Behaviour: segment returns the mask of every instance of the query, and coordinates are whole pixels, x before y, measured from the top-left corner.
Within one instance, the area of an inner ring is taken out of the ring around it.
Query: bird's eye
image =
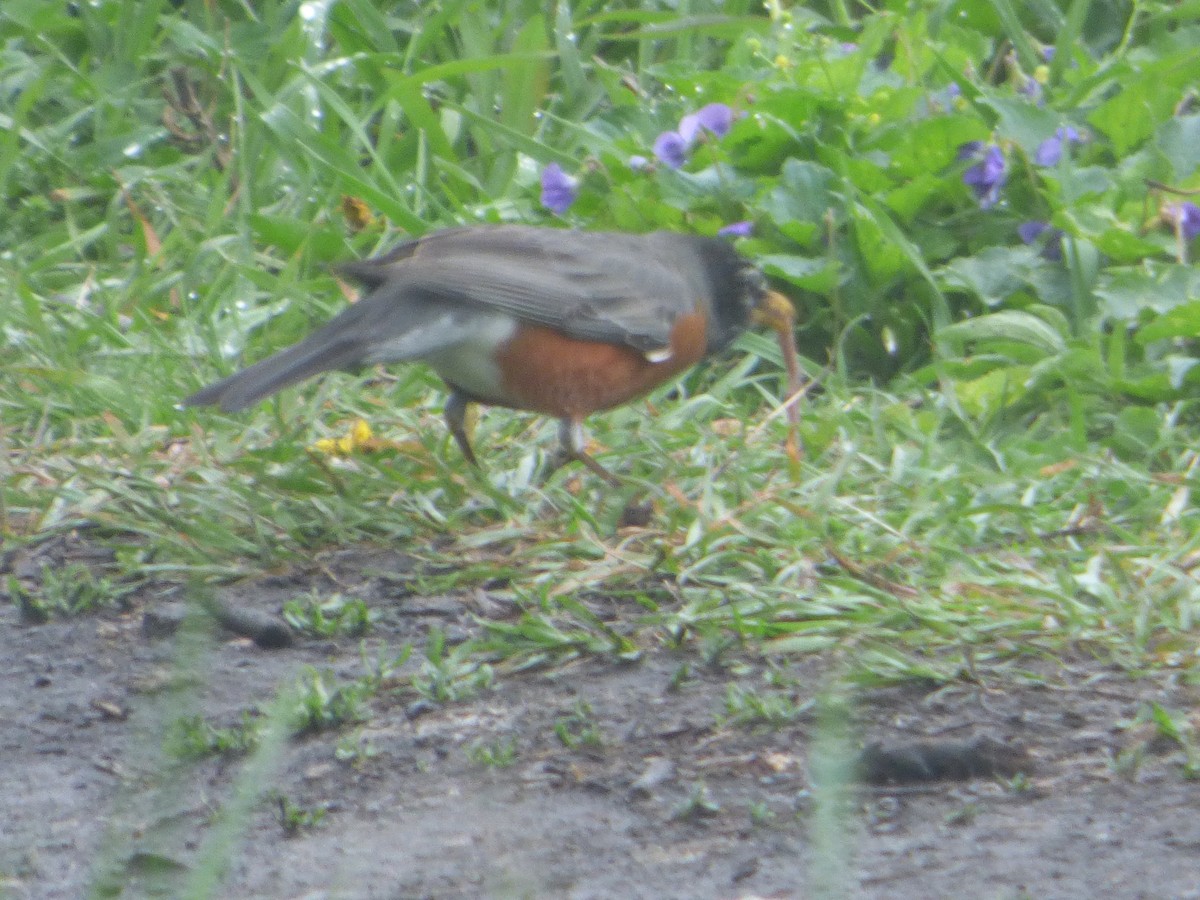
[[[756,267],[749,266],[742,270],[741,279],[746,289],[746,301],[754,305],[767,289],[767,284],[764,274]]]

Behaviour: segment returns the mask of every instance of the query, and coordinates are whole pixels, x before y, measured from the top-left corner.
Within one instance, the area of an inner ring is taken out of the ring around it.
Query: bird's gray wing
[[[386,256],[348,265],[342,270],[368,284],[397,304],[420,298],[506,314],[524,321],[544,325],[576,338],[627,345],[647,352],[667,345],[674,320],[695,310],[704,299],[705,285],[696,277],[705,270],[693,259],[703,245],[695,239],[667,233],[640,235],[552,230],[519,226],[474,227],[441,232],[401,247]]]

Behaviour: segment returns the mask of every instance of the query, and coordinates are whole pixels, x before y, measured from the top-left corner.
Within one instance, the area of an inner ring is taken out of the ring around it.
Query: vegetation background
[[[346,681],[312,672],[299,690],[353,698],[357,716],[382,694],[455,702],[527,667],[681,653],[684,667],[739,656],[783,668],[820,657],[841,685],[1023,683],[1056,658],[1087,658],[1135,677],[1166,671],[1191,684],[1196,674],[1200,547],[1192,490],[1197,481],[1200,278],[1192,261],[1200,228],[1200,2],[1102,0],[813,2],[489,2],[5,0],[0,12],[0,517],[7,594],[26,622],[142,608],[146,587],[184,583],[199,594],[227,580],[290,570],[339,547],[397,547],[421,562],[416,591],[460,596],[484,588],[515,602],[520,612],[391,648],[394,679]],[[712,234],[726,228],[799,308],[798,338],[815,385],[802,402],[805,460],[796,466],[784,452],[779,355],[762,334],[643,403],[595,419],[599,458],[628,477],[623,497],[575,469],[546,472],[555,424],[501,411],[483,414],[476,437],[487,472],[467,469],[440,424],[441,388],[421,366],[324,378],[236,416],[176,407],[197,386],[298,339],[348,300],[331,266],[441,226],[480,222]],[[370,629],[374,612],[343,597],[311,595],[290,611],[303,627]],[[65,534],[106,550],[105,560],[21,569],[15,562]],[[662,136],[714,102],[733,110],[732,123],[665,154]],[[767,680],[729,694],[727,713],[763,717],[779,686]],[[618,528],[624,502],[651,497],[656,510],[645,528]],[[1181,712],[1153,710],[1171,738],[1189,746],[1195,728]],[[562,171],[549,206],[542,193],[550,164]]]

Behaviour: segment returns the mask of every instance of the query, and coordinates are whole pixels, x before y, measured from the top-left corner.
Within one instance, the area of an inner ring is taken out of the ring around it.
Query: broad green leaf
[[[797,221],[817,226],[823,221],[826,211],[835,204],[831,189],[836,177],[829,169],[813,163],[790,159],[784,165],[779,184],[767,195],[762,204],[765,212],[779,225]]]
[[[994,110],[999,118],[996,129],[997,137],[1015,142],[1031,157],[1041,142],[1053,136],[1058,128],[1068,124],[1063,115],[1047,108],[1038,106],[1025,97],[987,94],[981,102]]]
[[[951,324],[938,330],[937,337],[939,341],[951,341],[960,345],[1001,341],[1027,344],[1047,354],[1059,353],[1065,349],[1066,343],[1063,334],[1039,316],[1023,311],[1005,310]]]
[[[1120,220],[1110,209],[1096,204],[1077,206],[1064,210],[1055,221],[1061,220],[1064,227],[1074,234],[1087,239],[1116,262],[1125,263],[1140,261],[1146,257],[1156,255],[1162,251],[1164,245],[1137,234],[1133,223]]]
[[[988,305],[994,307],[999,306],[1014,293],[1023,288],[1029,271],[1039,264],[1036,254],[1030,247],[989,247],[974,256],[957,258],[935,272],[944,289],[968,291]]]
[[[994,412],[999,409],[1012,406],[1024,400],[1027,394],[1028,367],[1007,366],[993,370],[976,379],[956,382],[952,387],[959,402],[967,413],[974,417],[980,417]]]
[[[1094,110],[1088,117],[1090,123],[1110,139],[1117,156],[1124,155],[1147,139],[1164,123],[1169,121],[1184,89],[1195,82],[1198,75],[1195,48],[1188,53],[1170,56],[1148,63],[1119,82],[1119,92]]]
[[[1112,268],[1100,274],[1094,293],[1100,300],[1100,311],[1104,316],[1125,321],[1135,321],[1145,314],[1151,312],[1164,313],[1200,298],[1200,273],[1194,267],[1159,263],[1148,261],[1140,267]]]
[[[1178,338],[1186,338],[1193,339],[1200,338],[1200,296],[1194,301],[1185,303],[1168,310],[1136,331],[1136,340],[1143,345],[1157,341]]]
[[[879,285],[901,275],[910,269],[909,263],[914,258],[914,254],[906,254],[903,247],[893,240],[892,234],[880,224],[881,220],[865,207],[857,207],[853,219],[855,239],[860,261],[870,274],[873,283]],[[885,212],[883,219],[890,223]]]
[[[943,177],[923,173],[916,175],[897,188],[886,193],[883,199],[885,204],[905,223],[911,223],[916,216],[946,193],[946,183]]]
[[[320,226],[298,220],[290,216],[255,214],[249,220],[258,241],[264,245],[277,247],[284,255],[291,255],[306,247],[312,248],[319,259],[330,260],[347,257],[349,253],[342,230],[328,222]]]
[[[799,287],[817,293],[826,293],[835,287],[839,278],[837,266],[828,258],[819,257],[815,258],[780,254],[769,254],[756,259],[766,274],[782,278]]]
[[[1158,131],[1156,142],[1172,166],[1174,177],[1178,182],[1193,178],[1200,167],[1200,114],[1170,118]]]

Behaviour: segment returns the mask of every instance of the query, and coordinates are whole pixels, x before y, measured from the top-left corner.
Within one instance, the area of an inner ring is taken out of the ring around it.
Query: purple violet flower
[[[675,169],[681,168],[686,160],[686,154],[688,143],[680,133],[672,131],[667,131],[659,135],[654,142],[653,151],[656,157],[664,164],[670,168]]]
[[[689,146],[694,143],[699,136],[701,129],[707,130],[719,138],[725,136],[731,130],[733,121],[733,111],[728,105],[720,103],[712,103],[703,107],[695,113],[683,117],[680,122],[678,132]]]
[[[972,142],[959,148],[959,159],[977,159],[981,161],[967,169],[962,176],[963,182],[971,187],[982,209],[989,209],[998,202],[1000,190],[1007,178],[1006,162],[1002,151],[998,146],[990,144],[985,146],[980,142]]]
[[[955,82],[951,82],[943,89],[931,95],[929,99],[932,106],[936,109],[943,109],[948,110],[953,108],[956,102],[961,96],[961,87]]]
[[[564,214],[574,202],[577,196],[578,181],[565,173],[559,164],[552,162],[543,169],[541,176],[541,202],[543,206],[558,215]]]
[[[1038,221],[1027,221],[1018,226],[1017,231],[1021,241],[1027,245],[1043,244],[1040,255],[1047,260],[1058,262],[1063,259],[1062,246],[1062,239],[1065,233],[1047,223]]]
[[[646,157],[642,155],[631,155],[628,160],[628,165],[631,170],[635,172],[640,172],[646,170],[650,165],[650,160]]]
[[[1057,129],[1054,136],[1041,142],[1035,154],[1035,163],[1041,166],[1048,167],[1057,165],[1061,159],[1065,144],[1082,142],[1081,134],[1073,127],[1068,125]]]
[[[741,221],[726,225],[719,229],[717,233],[718,236],[743,237],[747,237],[751,235],[754,227],[752,221]]]
[[[704,130],[718,138],[723,137],[731,130],[734,117],[733,111],[728,105],[720,103],[710,103],[694,113],[685,116],[681,119],[678,131],[669,131],[661,133],[654,142],[653,149],[655,156],[663,163],[674,170],[682,167],[686,161],[688,150],[700,137]]]
[[[1027,221],[1018,226],[1017,231],[1019,236],[1023,243],[1030,245],[1036,242],[1041,235],[1051,227],[1047,223],[1038,221]]]
[[[1200,207],[1190,201],[1169,207],[1169,213],[1177,224],[1184,240],[1190,242],[1200,234]]]
[[[960,162],[978,158],[985,146],[983,142],[979,141],[970,141],[959,146],[956,159]]]

